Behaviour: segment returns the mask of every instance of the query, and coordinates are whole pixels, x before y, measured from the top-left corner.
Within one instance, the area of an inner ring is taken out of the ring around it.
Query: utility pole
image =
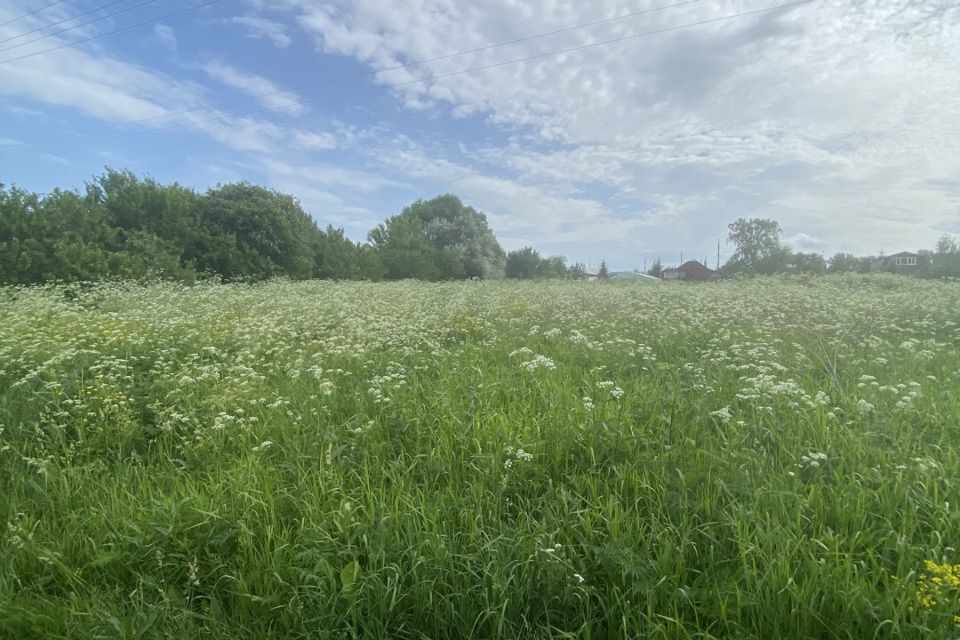
[[[682,266],[683,262],[683,252],[681,249],[680,256],[680,263]]]
[[[717,269],[719,272],[720,266],[720,240],[718,240],[717,249]]]

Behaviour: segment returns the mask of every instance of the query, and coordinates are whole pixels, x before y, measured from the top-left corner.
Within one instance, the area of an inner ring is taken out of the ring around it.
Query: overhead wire
[[[20,15],[5,22],[0,24],[0,28],[7,26],[22,19],[29,17],[60,4],[61,4],[67,0],[58,0],[29,12]]]
[[[89,14],[101,11],[115,5],[127,1],[125,0],[115,0],[108,3],[72,16],[66,17],[54,22],[42,25],[16,35],[5,38],[0,41],[1,44],[24,37],[24,36],[66,23]],[[60,30],[12,47],[0,49],[0,51],[4,51],[44,39],[97,22],[104,20],[124,12],[137,8],[137,7],[118,12],[71,27]],[[157,0],[149,0],[154,3]]]
[[[136,28],[154,23],[181,15],[217,4],[225,0],[209,0],[205,2],[154,18],[129,25],[107,32],[81,39],[60,44],[60,45],[8,59],[0,60],[0,64],[6,64],[69,47],[125,32]]]
[[[36,141],[28,141],[27,145],[121,127],[149,122],[241,103],[346,81],[375,76],[382,73],[415,67],[456,57],[471,54],[551,36],[570,31],[624,20],[642,15],[702,2],[704,0],[684,0],[676,3],[619,15],[614,17],[597,20],[490,44],[479,47],[412,61],[377,70],[356,73],[264,92],[225,101],[217,102],[143,118],[127,120],[81,131],[68,133]],[[5,146],[12,146],[17,143],[0,144],[0,149]]]
[[[394,89],[400,87],[431,82],[436,80],[544,58],[576,52],[700,26],[751,16],[813,3],[818,0],[795,0],[795,1],[664,28],[629,35],[620,37],[551,51],[434,75],[428,78],[421,78],[400,82],[386,84],[312,99],[292,101],[285,104],[273,105],[207,119],[176,123],[167,126],[124,133],[113,136],[98,138],[60,147],[58,149],[79,147],[94,143],[109,141],[140,135],[165,132],[187,127],[195,127],[200,125],[226,121],[235,118],[270,112]]]

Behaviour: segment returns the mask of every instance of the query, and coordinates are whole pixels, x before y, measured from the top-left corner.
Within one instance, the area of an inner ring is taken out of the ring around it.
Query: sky
[[[817,0],[785,7],[790,0],[165,0],[4,0],[0,13],[0,183],[46,193],[56,187],[78,189],[109,167],[203,189],[242,179],[294,195],[321,226],[335,225],[359,242],[374,225],[416,200],[451,192],[484,213],[505,250],[528,246],[596,266],[603,259],[613,270],[641,268],[660,256],[666,265],[706,255],[711,266],[733,252],[725,242],[728,223],[740,217],[772,217],[782,225],[784,242],[798,251],[872,253],[931,248],[943,233],[960,234],[960,7],[956,0]]]

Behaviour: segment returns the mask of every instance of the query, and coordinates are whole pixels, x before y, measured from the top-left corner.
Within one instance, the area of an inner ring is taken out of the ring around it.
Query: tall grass
[[[960,593],[925,584],[924,562],[958,563],[960,398],[960,285],[880,276],[760,280],[696,286],[650,286],[571,283],[343,284],[274,282],[257,286],[104,284],[69,290],[57,286],[0,289],[0,589],[0,638],[942,638],[954,633]]]

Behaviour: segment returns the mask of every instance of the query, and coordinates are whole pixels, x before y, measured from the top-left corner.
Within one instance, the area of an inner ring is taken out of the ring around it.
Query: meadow
[[[960,611],[960,458],[960,284],[881,275],[655,285],[562,282],[352,283],[274,281],[255,285],[128,283],[0,289],[0,638],[831,638],[956,638]]]

